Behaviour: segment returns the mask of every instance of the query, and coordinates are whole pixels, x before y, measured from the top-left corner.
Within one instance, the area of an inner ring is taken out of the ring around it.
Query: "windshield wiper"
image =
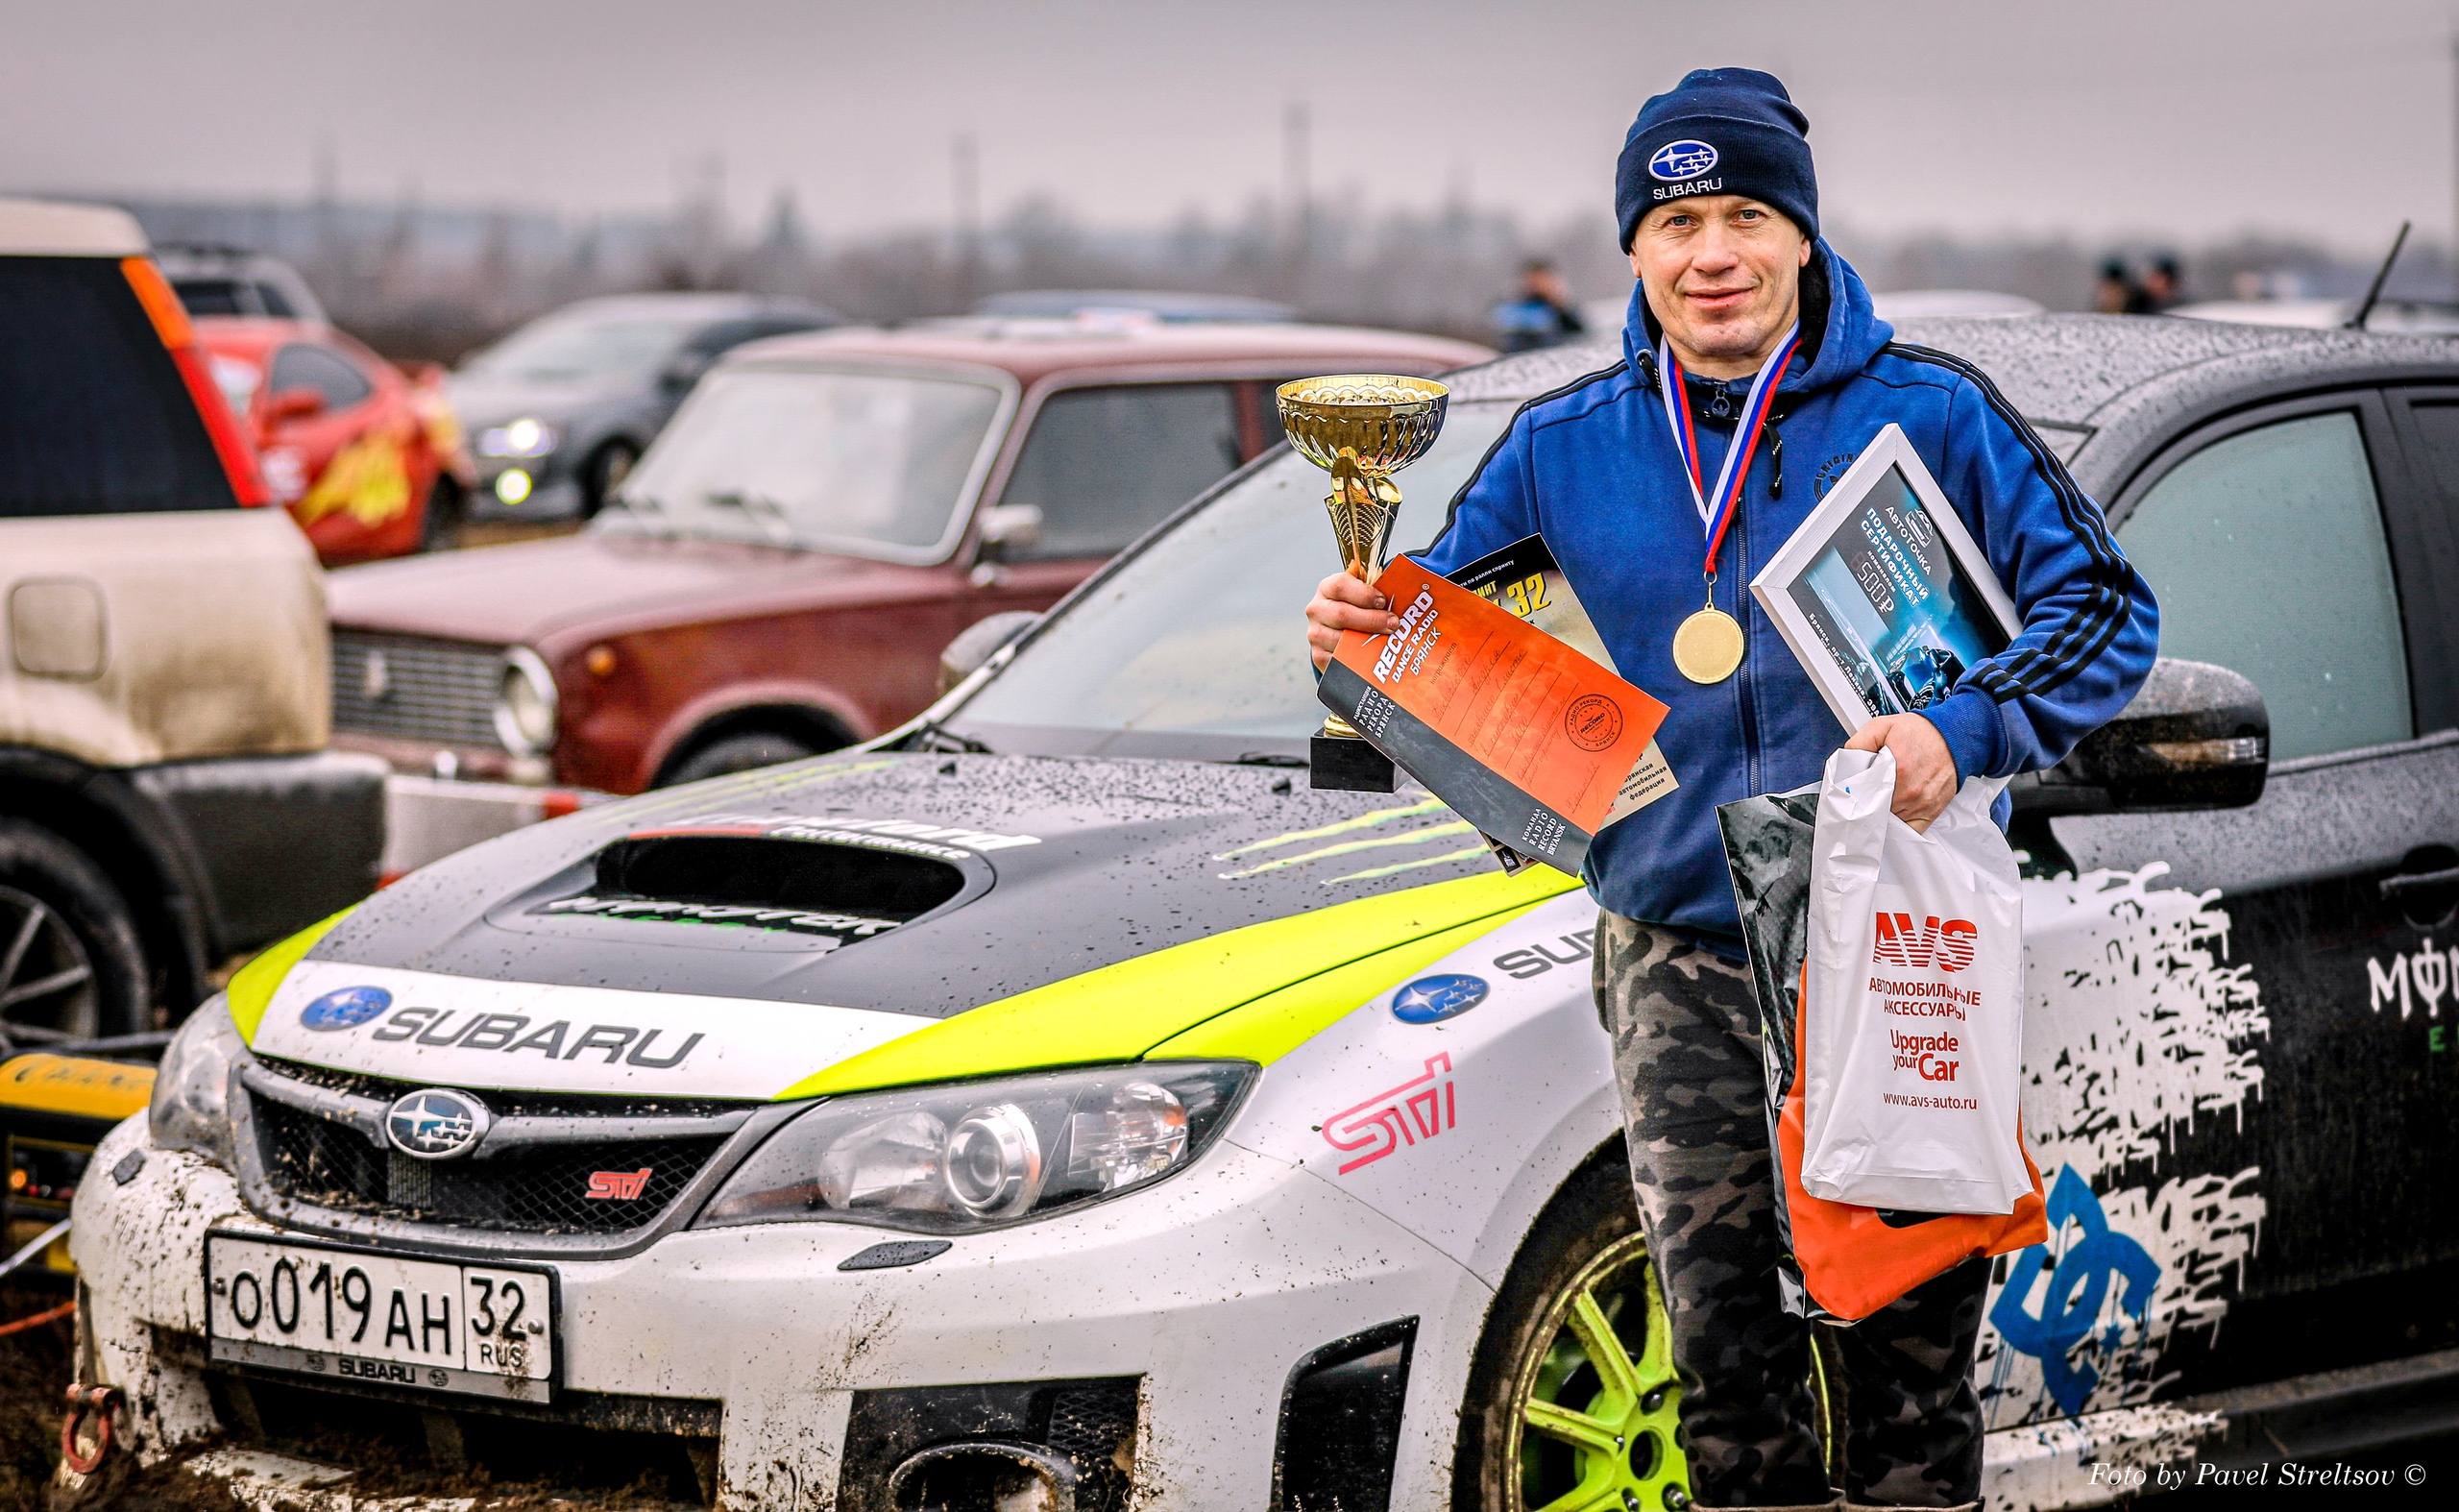
[[[670,517],[664,506],[651,497],[640,493],[624,492],[610,496],[608,502],[638,518],[645,528],[672,533],[673,527]]]
[[[708,502],[739,510],[758,523],[773,544],[790,544],[793,539],[792,525],[782,508],[775,500],[754,491],[711,492],[705,496]]]
[[[996,754],[992,747],[977,739],[951,731],[937,723],[925,723],[917,728],[910,739],[910,747],[922,751],[941,753]]]

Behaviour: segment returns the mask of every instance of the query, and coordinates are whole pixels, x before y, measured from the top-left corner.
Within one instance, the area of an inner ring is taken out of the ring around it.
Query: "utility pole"
[[[1294,101],[1285,108],[1283,127],[1283,183],[1285,251],[1285,296],[1296,296],[1301,273],[1311,247],[1310,117],[1307,104]]]
[[[952,195],[953,226],[957,269],[958,299],[962,309],[970,309],[979,295],[982,232],[978,148],[973,133],[961,133],[952,139]]]

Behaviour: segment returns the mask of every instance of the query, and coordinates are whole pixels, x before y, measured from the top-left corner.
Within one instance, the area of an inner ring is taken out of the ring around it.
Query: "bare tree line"
[[[1620,302],[1631,282],[1604,212],[1535,226],[1505,211],[1457,201],[1425,209],[1362,210],[1334,199],[1309,199],[1298,214],[1263,196],[1226,220],[1190,212],[1162,227],[1089,227],[1051,195],[1029,196],[976,231],[915,230],[822,238],[790,196],[781,195],[749,234],[733,233],[710,197],[667,214],[570,221],[543,211],[315,201],[122,200],[158,242],[202,242],[268,251],[298,264],[340,323],[390,355],[450,360],[523,320],[579,297],[650,289],[737,289],[816,298],[855,320],[889,322],[962,312],[986,294],[1032,288],[1162,289],[1240,294],[1282,301],[1311,318],[1486,338],[1490,310],[1529,257],[1552,260],[1583,300]],[[2296,237],[2251,235],[2188,247],[2143,238],[2117,244],[2058,235],[1960,237],[1838,222],[1830,234],[1877,289],[1976,288],[2027,296],[2055,310],[2086,308],[2098,265],[2112,254],[2141,261],[2165,252],[2184,260],[2188,298],[2224,298],[2246,292],[2251,278],[2269,293],[2343,297],[2362,289],[2373,263]],[[2425,298],[2449,298],[2453,271],[2447,248],[2427,244],[2405,253],[2392,291]]]

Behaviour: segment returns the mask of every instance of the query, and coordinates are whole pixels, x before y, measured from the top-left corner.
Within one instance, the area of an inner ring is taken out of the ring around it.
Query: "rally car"
[[[1296,608],[1333,558],[1313,467],[1263,457],[1127,551],[904,730],[864,747],[600,806],[454,855],[256,960],[170,1047],[151,1110],[103,1141],[74,1208],[88,1379],[128,1393],[124,1438],[155,1456],[222,1434],[280,1448],[352,1429],[507,1474],[553,1463],[735,1508],[1649,1508],[1687,1505],[1671,1372],[1589,980],[1595,912],[1573,880],[1539,866],[1506,877],[1476,832],[1430,794],[1313,792],[1303,757],[1319,718]],[[2447,467],[2426,471],[2459,365],[2423,342],[2040,316],[1921,325],[1921,339],[1976,354],[2099,499],[2161,597],[2171,650],[2134,708],[2049,778],[2023,783],[2014,838],[2028,857],[2025,1136],[2049,1183],[2052,1241],[1998,1262],[1979,1360],[1994,1506],[2087,1505],[2133,1491],[2155,1465],[2326,1453],[2448,1423],[2459,1397],[2459,1218],[2446,1201],[2459,1084],[2438,1014],[2459,962],[2459,769],[2447,617]],[[1410,473],[1400,540],[1422,542],[1521,402],[1615,359],[1597,348],[1531,354],[1455,376],[1448,428]],[[1793,486],[1824,487],[1851,459],[1792,458]],[[1743,571],[1772,549],[1737,524]]]

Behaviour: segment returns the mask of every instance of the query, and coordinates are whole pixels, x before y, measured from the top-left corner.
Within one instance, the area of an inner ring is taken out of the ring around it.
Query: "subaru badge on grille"
[[[432,1160],[454,1158],[471,1153],[482,1139],[492,1120],[488,1110],[473,1096],[446,1089],[428,1088],[408,1093],[392,1103],[384,1124],[390,1144],[406,1156]]]

